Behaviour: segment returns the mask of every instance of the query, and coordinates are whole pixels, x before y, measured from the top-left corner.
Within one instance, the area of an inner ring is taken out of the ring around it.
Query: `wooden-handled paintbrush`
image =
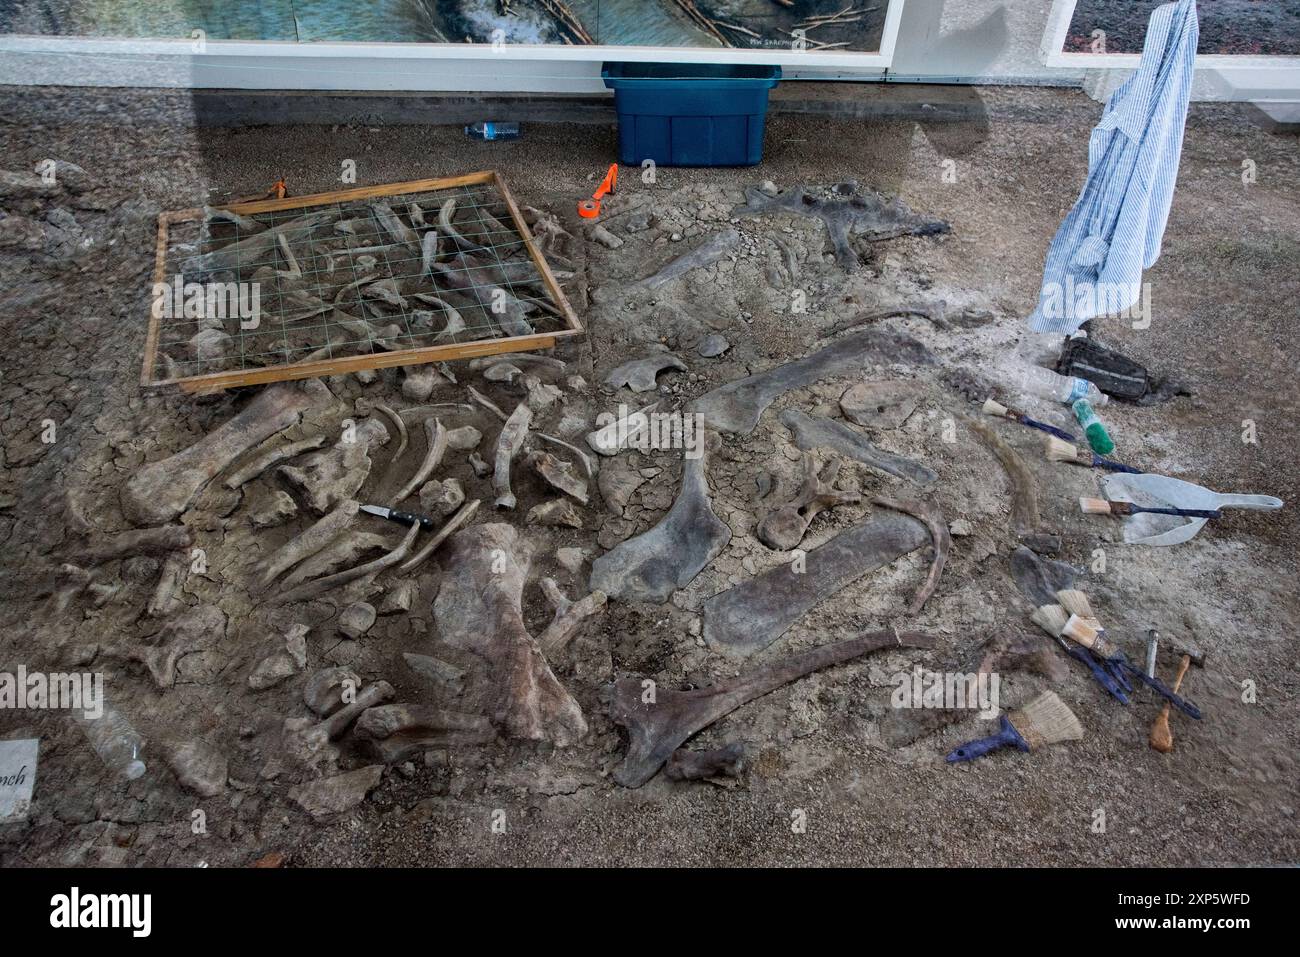
[[[1141,470],[1114,461],[1098,455],[1089,449],[1083,448],[1058,438],[1048,437],[1046,454],[1049,460],[1082,465],[1086,467],[1099,468],[1114,472],[1122,472],[1132,474],[1142,474]]]
[[[1104,630],[1088,608],[1086,615],[1079,615],[1058,604],[1039,607],[1030,618],[1052,637],[1064,636],[1108,659],[1120,655],[1120,650],[1104,635]]]
[[[1070,433],[1037,420],[1033,419],[1019,411],[1001,404],[990,398],[985,401],[982,409],[985,414],[1006,419],[1044,432],[1067,442],[1073,442],[1076,437]]]
[[[1084,514],[1101,514],[1121,517],[1139,514],[1158,514],[1207,519],[1222,517],[1219,510],[1198,509],[1187,509],[1168,507],[1147,507],[1135,505],[1134,503],[1094,498],[1079,498],[1081,510]]]
[[[1035,751],[1046,745],[1069,740],[1080,740],[1083,736],[1083,729],[1078,720],[1056,693],[1047,691],[1021,709],[999,717],[1000,729],[997,734],[963,744],[948,754],[945,759],[949,764],[974,760],[1002,747],[1013,747],[1023,752]]]

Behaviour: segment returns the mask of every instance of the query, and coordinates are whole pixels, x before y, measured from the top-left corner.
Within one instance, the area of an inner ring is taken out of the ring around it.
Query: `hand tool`
[[[1166,702],[1150,730],[1149,739],[1150,747],[1162,753],[1170,753],[1175,748],[1170,723],[1170,703]],[[1178,672],[1173,687],[1175,693],[1179,690],[1189,668],[1193,664],[1200,668],[1204,667],[1206,654],[1189,648],[1183,648]]]
[[[1195,484],[1164,476],[1145,474],[1137,475],[1113,474],[1105,476],[1102,483],[1106,498],[1114,502],[1131,502],[1139,506],[1176,508],[1215,511],[1228,507],[1271,510],[1281,508],[1284,503],[1278,498],[1256,495],[1220,494]],[[1195,536],[1205,524],[1206,518],[1196,518],[1189,522],[1182,522],[1160,515],[1138,515],[1124,521],[1123,539],[1126,543],[1165,546],[1184,542]]]
[[[983,412],[991,416],[1003,418],[1044,432],[1061,440],[1071,442],[1075,440],[1075,436],[1068,432],[1034,419],[1015,409],[1001,404],[990,398],[986,400],[982,408]]]
[[[1036,750],[1044,745],[1067,740],[1080,740],[1083,736],[1083,730],[1075,715],[1054,692],[1048,691],[1034,699],[1021,710],[1001,715],[999,720],[1000,730],[996,734],[964,744],[948,754],[945,759],[949,764],[974,760],[1000,748],[1009,746],[1025,752]]]
[[[1081,511],[1086,514],[1101,514],[1122,517],[1140,514],[1148,514],[1169,515],[1205,519],[1222,517],[1219,510],[1210,510],[1139,506],[1129,502],[1092,498],[1079,498]]]
[[[432,518],[427,516],[399,511],[384,506],[372,505],[361,505],[359,510],[396,522],[408,525],[419,524],[428,530],[434,529],[439,524]]]
[[[1114,472],[1122,472],[1132,474],[1142,474],[1141,470],[1100,456],[1088,448],[1081,448],[1068,441],[1048,436],[1046,453],[1049,460],[1067,462]]]

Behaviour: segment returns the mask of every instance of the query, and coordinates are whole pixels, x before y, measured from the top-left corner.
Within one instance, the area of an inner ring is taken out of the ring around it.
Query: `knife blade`
[[[426,529],[432,530],[437,524],[435,520],[427,516],[403,512],[387,507],[375,505],[360,505],[360,511],[403,524],[410,525],[418,523]]]

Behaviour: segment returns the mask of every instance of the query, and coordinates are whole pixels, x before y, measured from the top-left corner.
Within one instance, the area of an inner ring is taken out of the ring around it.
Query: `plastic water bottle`
[[[465,127],[465,134],[470,137],[482,140],[492,140],[515,139],[520,136],[520,125],[515,122],[495,122],[489,121],[478,123]]]
[[[1051,370],[1034,364],[1026,367],[1019,383],[1019,389],[1023,392],[1045,398],[1049,398],[1067,404],[1072,404],[1081,399],[1085,399],[1093,406],[1104,406],[1108,401],[1108,396],[1101,392],[1095,384],[1085,379],[1062,376]]]
[[[78,714],[77,719],[88,741],[101,759],[109,768],[130,780],[139,779],[145,772],[146,766],[140,757],[145,743],[144,739],[123,715],[109,707],[105,707],[100,717],[92,719]]]
[[[1115,446],[1104,425],[1088,401],[1089,400],[1080,398],[1072,404],[1072,409],[1076,418],[1083,429],[1093,451],[1099,455],[1108,455],[1114,451]]]

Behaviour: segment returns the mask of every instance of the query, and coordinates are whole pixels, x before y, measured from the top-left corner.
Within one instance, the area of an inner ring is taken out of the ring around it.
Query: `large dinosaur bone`
[[[809,356],[749,377],[731,382],[702,396],[691,405],[690,410],[702,413],[707,427],[726,432],[748,434],[755,428],[763,411],[782,393],[826,378],[851,372],[860,372],[871,363],[933,364],[935,358],[921,343],[908,335],[881,328],[872,328],[843,338]]]
[[[629,730],[629,751],[621,767],[613,773],[616,782],[632,789],[645,784],[681,745],[700,730],[744,704],[790,682],[818,670],[881,650],[903,647],[932,648],[935,644],[933,637],[915,633],[898,633],[892,630],[878,632],[808,650],[703,689],[682,692],[660,689],[636,676],[620,679],[614,686],[610,710],[611,719]]]
[[[121,489],[120,499],[124,515],[134,525],[157,525],[174,519],[184,511],[203,487],[236,459],[275,434],[297,423],[304,412],[329,392],[317,379],[298,384],[276,384],[262,391],[240,412],[190,447],[167,458],[147,464],[133,475]]]
[[[791,563],[775,567],[705,601],[703,608],[703,636],[714,646],[744,655],[761,650],[781,636],[808,610],[862,576],[922,546],[930,539],[922,523],[906,515],[877,516],[843,533]]]
[[[663,520],[648,532],[625,541],[593,562],[590,589],[621,600],[665,602],[674,590],[689,584],[719,553],[731,539],[730,527],[714,514],[711,507],[706,471],[708,440],[701,446],[705,451],[697,458],[685,458],[681,489],[675,502]]]
[[[444,577],[432,610],[444,643],[471,652],[488,663],[496,683],[489,713],[495,723],[511,736],[535,740],[550,740],[561,746],[572,744],[586,734],[587,724],[577,703],[555,677],[523,622],[521,599],[532,550],[510,525],[491,523],[465,528],[450,539]]]
[[[300,466],[281,465],[278,469],[279,473],[300,491],[306,504],[316,513],[323,515],[337,504],[353,497],[359,491],[369,475],[372,467],[371,451],[373,447],[387,444],[390,438],[387,428],[378,417],[368,417],[355,425],[354,429],[343,434],[332,448],[307,455]]]
[[[802,486],[794,500],[770,511],[760,520],[756,529],[757,536],[765,545],[778,550],[791,550],[799,544],[814,518],[822,511],[843,504],[853,504],[861,500],[857,493],[838,491],[833,487],[841,465],[839,458],[832,458],[819,473],[812,452],[805,452],[803,461],[804,477]],[[770,494],[775,497],[780,493],[778,488]]]
[[[517,501],[511,487],[510,471],[512,462],[527,436],[532,417],[532,413],[526,403],[520,403],[506,421],[499,436],[496,447],[493,486],[498,495],[495,501],[496,507],[502,509],[514,509]]]
[[[858,432],[835,420],[808,415],[796,409],[785,409],[780,416],[781,423],[792,431],[796,445],[803,450],[821,447],[829,448],[856,461],[898,477],[908,479],[920,485],[928,485],[938,478],[937,473],[920,463],[879,449]]]
[[[935,554],[929,574],[916,593],[908,610],[909,615],[917,615],[937,587],[951,546],[951,538],[947,524],[939,508],[931,502],[921,500],[875,497],[873,503],[882,507],[910,515],[924,522],[931,535]]]

